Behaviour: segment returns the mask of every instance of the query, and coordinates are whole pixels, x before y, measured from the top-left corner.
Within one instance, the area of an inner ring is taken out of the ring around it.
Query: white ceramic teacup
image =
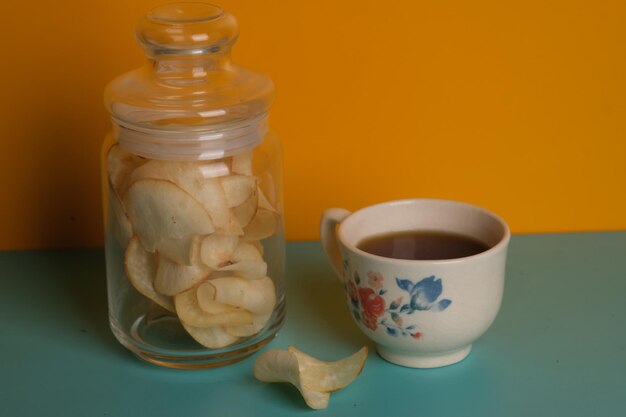
[[[325,211],[321,221],[321,238],[326,255],[344,284],[347,304],[359,328],[376,343],[379,354],[390,362],[408,367],[429,368],[449,365],[463,360],[470,352],[472,343],[486,331],[495,319],[502,301],[506,257],[510,234],[507,224],[498,216],[482,208],[459,202],[429,199],[413,199],[383,203],[364,208],[352,213],[344,209],[333,208]],[[439,260],[411,260],[382,257],[358,249],[357,245],[366,238],[388,233],[419,230],[450,232],[475,238],[490,247],[486,251],[462,258]]]

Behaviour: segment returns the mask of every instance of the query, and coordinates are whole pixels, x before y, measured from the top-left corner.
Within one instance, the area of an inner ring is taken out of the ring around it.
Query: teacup
[[[380,355],[389,362],[409,367],[430,368],[448,365],[461,361],[470,353],[472,343],[490,327],[500,308],[503,292],[506,259],[510,233],[508,226],[500,217],[482,208],[459,202],[430,199],[413,199],[382,203],[364,208],[352,213],[344,209],[335,208],[324,211],[321,222],[321,239],[326,255],[344,284],[346,300],[352,315],[361,331],[375,342]],[[399,259],[374,255],[356,247],[365,239],[384,234],[417,230],[453,233],[473,238],[485,244],[487,249],[477,254],[453,259],[425,260]]]

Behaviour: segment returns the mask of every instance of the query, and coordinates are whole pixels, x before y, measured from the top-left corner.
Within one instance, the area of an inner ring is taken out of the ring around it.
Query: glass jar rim
[[[226,122],[213,125],[209,128],[191,130],[186,126],[180,129],[171,129],[165,130],[156,127],[142,126],[124,121],[113,117],[114,126],[113,133],[119,143],[131,152],[139,156],[151,159],[178,161],[188,161],[220,159],[238,154],[253,149],[261,143],[269,130],[267,112],[255,117],[233,122]]]

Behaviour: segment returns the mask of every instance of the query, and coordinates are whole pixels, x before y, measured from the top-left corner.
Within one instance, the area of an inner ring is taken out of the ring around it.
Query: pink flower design
[[[358,288],[358,294],[362,309],[361,315],[366,326],[372,330],[376,330],[377,326],[377,319],[385,313],[385,300],[381,297],[371,288],[365,288]]]
[[[377,329],[378,323],[377,324],[378,318],[375,316],[371,315],[366,312],[363,312],[362,317],[363,324],[370,329],[374,331]]]
[[[374,316],[378,317],[385,313],[385,304],[384,299],[377,294],[373,289],[365,287],[366,288],[359,288],[358,291],[360,301],[364,311]]]
[[[384,283],[384,279],[381,273],[377,272],[369,271],[367,275],[368,275],[368,282],[369,286],[375,289],[379,290],[383,288]]]

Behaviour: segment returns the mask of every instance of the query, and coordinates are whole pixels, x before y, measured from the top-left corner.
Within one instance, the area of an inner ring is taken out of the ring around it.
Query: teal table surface
[[[278,336],[265,349],[286,348],[290,343],[325,360],[336,360],[367,344],[371,348],[363,373],[348,387],[331,395],[329,408],[319,411],[308,410],[296,389],[287,384],[263,384],[252,377],[252,364],[257,355],[229,367],[198,371],[184,371],[161,368],[142,362],[119,345],[108,328],[104,261],[101,249],[52,250],[0,252],[0,417],[38,416],[169,416],[291,416],[295,415],[384,416],[625,416],[626,410],[626,232],[518,235],[511,240],[503,305],[494,325],[475,343],[471,355],[461,363],[439,369],[419,370],[388,364],[376,354],[373,346],[357,329],[344,302],[341,286],[324,258],[319,242],[289,243],[287,267],[288,300],[287,319]]]

